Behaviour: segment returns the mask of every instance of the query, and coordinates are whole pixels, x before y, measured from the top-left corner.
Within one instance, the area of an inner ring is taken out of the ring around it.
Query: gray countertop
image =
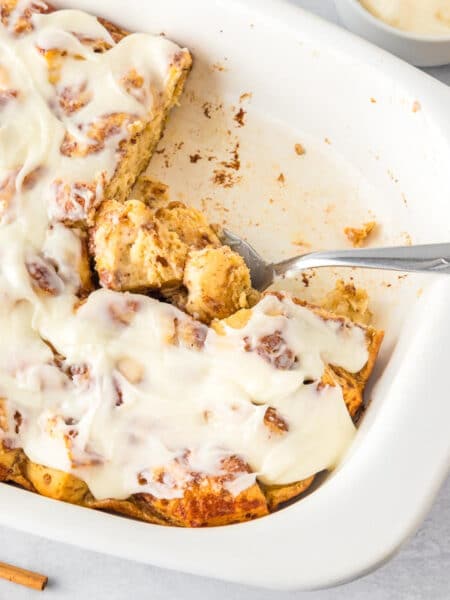
[[[283,599],[310,600],[448,600],[450,596],[450,479],[444,486],[431,512],[419,531],[390,563],[362,579],[339,588],[317,592],[280,594],[167,571],[117,559],[20,533],[0,527],[0,560],[45,573],[50,577],[50,583],[42,598],[72,600],[124,600],[131,598],[138,600],[150,599],[155,600],[200,600],[214,598],[218,600],[279,600]],[[337,21],[333,0],[296,0],[297,4],[330,20]],[[36,597],[35,593],[0,580],[0,600],[23,600]],[[430,74],[450,84],[450,67],[429,70]]]

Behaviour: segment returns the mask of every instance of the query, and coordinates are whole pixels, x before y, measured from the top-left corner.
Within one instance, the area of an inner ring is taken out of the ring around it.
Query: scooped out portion
[[[247,308],[255,304],[259,296],[258,292],[252,289],[249,270],[242,257],[227,246],[216,248],[208,247],[202,250],[191,251],[188,256],[185,268],[183,283],[187,290],[187,296],[185,308],[189,314],[202,321],[209,322],[215,319],[223,319],[242,308]]]
[[[258,293],[252,289],[249,270],[242,258],[228,247],[222,245],[215,229],[199,211],[180,202],[169,202],[163,186],[152,182],[144,177],[137,184],[136,194],[132,192],[129,200],[122,203],[117,201],[105,201],[98,213],[91,234],[91,249],[102,286],[117,291],[156,291],[171,299],[173,303],[194,317],[206,323],[229,316],[241,308],[251,307],[258,299]]]

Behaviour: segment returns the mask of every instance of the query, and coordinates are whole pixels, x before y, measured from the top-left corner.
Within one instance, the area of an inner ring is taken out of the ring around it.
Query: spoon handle
[[[305,269],[330,266],[359,267],[410,272],[435,273],[450,273],[450,243],[377,248],[315,252],[290,259],[271,265],[276,275],[289,277]]]

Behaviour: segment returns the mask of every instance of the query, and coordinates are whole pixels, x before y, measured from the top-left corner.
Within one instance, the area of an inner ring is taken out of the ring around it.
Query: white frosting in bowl
[[[376,17],[390,25],[397,28],[408,32],[427,35],[450,35],[450,3],[446,0],[359,0],[362,5]]]

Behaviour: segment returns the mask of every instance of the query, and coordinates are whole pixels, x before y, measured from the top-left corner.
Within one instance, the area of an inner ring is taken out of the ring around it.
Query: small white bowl
[[[411,33],[399,30],[387,24],[375,17],[356,0],[335,0],[337,11],[342,21],[348,29],[416,66],[424,67],[445,65],[450,63],[450,34],[438,36]]]

